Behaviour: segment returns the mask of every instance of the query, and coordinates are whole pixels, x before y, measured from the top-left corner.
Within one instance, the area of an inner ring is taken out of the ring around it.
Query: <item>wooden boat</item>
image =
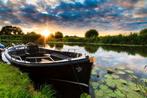
[[[89,82],[89,80],[93,63],[92,61],[91,61],[89,56],[86,56],[80,53],[61,51],[52,50],[43,48],[44,47],[38,47],[37,45],[33,44],[28,44],[26,45],[17,45],[7,48],[2,54],[2,60],[6,62],[16,66],[21,70],[24,72],[28,72],[29,74],[30,75],[39,79],[39,78],[44,79],[48,78],[55,81],[68,82],[68,83],[79,84],[84,86],[88,86]]]

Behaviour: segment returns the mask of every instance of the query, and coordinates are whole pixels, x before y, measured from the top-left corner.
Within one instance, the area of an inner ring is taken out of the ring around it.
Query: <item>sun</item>
[[[42,36],[47,37],[52,33],[48,30],[44,30],[41,34]]]

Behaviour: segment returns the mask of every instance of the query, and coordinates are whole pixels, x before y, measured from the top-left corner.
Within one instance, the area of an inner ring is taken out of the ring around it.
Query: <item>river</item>
[[[138,88],[133,88],[137,85],[142,85],[143,89],[145,89],[146,89],[147,77],[147,47],[139,47],[119,46],[115,46],[105,45],[101,46],[99,45],[85,44],[87,45],[81,44],[76,44],[72,43],[68,44],[58,43],[49,43],[51,44],[46,44],[45,47],[50,49],[62,51],[67,51],[78,52],[83,54],[88,55],[95,58],[94,66],[92,70],[90,82],[90,84],[92,87],[92,92],[90,92],[91,95],[96,97],[91,97],[94,98],[107,98],[111,97],[116,98],[123,98],[127,96],[127,98],[133,98],[131,97],[138,98],[143,98],[147,95],[144,95],[140,94],[143,92],[145,94],[147,93],[142,91],[142,89]],[[114,70],[115,71],[117,71],[113,73],[115,74],[109,75],[108,76],[107,69],[111,69],[110,68]],[[118,89],[117,88],[114,92],[112,88],[115,87],[116,85]],[[130,90],[128,91],[132,93],[130,93],[126,92],[126,88]],[[71,93],[67,93],[70,94],[70,95],[77,90],[73,90]],[[136,89],[140,89],[139,92],[137,91],[136,90]],[[75,97],[73,94],[73,98],[77,98],[79,97]],[[109,93],[104,93],[106,91]],[[143,84],[142,81],[142,80],[144,80]],[[68,91],[70,91],[71,87]],[[64,91],[67,92],[67,90]],[[69,97],[64,97],[67,98]]]
[[[145,67],[147,64],[147,47],[137,47],[113,46],[108,46],[90,45],[84,45],[78,44],[80,45],[74,44],[69,44],[67,45],[59,43],[60,44],[47,44],[45,47],[47,48],[54,49],[62,51],[73,51],[81,53],[94,57],[96,60],[94,64],[96,68],[97,67],[101,66],[104,67],[114,67],[121,66],[126,67],[126,68],[134,71],[137,76],[142,77],[147,77],[147,69],[145,69]]]

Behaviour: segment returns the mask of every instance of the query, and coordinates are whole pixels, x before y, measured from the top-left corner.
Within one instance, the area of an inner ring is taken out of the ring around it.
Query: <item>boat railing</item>
[[[68,52],[74,52],[75,53],[77,49],[68,49]]]
[[[68,52],[72,52],[77,54],[76,55],[77,58],[78,56],[79,58],[80,54],[75,52],[78,50],[76,49],[68,49]]]
[[[20,46],[16,45],[16,47],[14,44],[13,46],[8,48],[8,51],[12,51],[12,49],[15,50],[26,49],[28,48],[24,45],[18,45]]]
[[[49,55],[45,55],[47,56],[35,57],[26,57],[26,60],[25,61],[29,60],[27,59],[31,60],[31,59],[35,60],[36,64],[38,62],[37,59],[45,59],[49,58],[52,62],[56,61]]]
[[[20,56],[12,55],[11,60],[13,57],[14,60],[18,60],[22,61],[22,58]]]
[[[82,55],[80,53],[76,52],[78,50],[76,49],[75,49],[71,48],[73,49],[68,49],[68,52],[72,52],[76,53],[76,58],[77,57],[80,57]],[[85,54],[82,54],[83,56],[87,56],[86,52]]]

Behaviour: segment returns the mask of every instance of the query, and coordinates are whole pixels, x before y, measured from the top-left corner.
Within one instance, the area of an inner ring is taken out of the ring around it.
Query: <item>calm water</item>
[[[94,97],[91,98],[98,98],[100,97],[96,97],[96,93],[98,91],[100,91],[100,89],[96,89],[99,87],[99,81],[102,80],[104,75],[108,73],[106,73],[106,68],[111,68],[109,67],[115,68],[120,67],[124,67],[133,71],[134,71],[134,74],[140,78],[146,78],[147,80],[147,66],[145,69],[145,67],[147,64],[147,47],[133,47],[107,46],[90,45],[74,44],[60,44],[62,43],[55,44],[51,43],[53,44],[46,44],[45,47],[50,49],[64,51],[69,51],[73,52],[73,51],[88,55],[92,57],[95,57],[96,61],[94,64],[94,67],[91,76],[90,83],[90,88],[80,87],[82,86],[76,85],[72,85],[67,83],[54,81],[53,82],[46,80],[45,81],[43,80],[38,79],[38,77],[36,78],[30,76],[34,84],[35,88],[40,88],[40,86],[45,84],[48,83],[52,85],[56,92],[57,98],[79,98],[80,94],[84,92],[88,93]],[[95,72],[95,71],[99,73],[96,76],[93,72]],[[91,84],[94,83],[94,85]],[[93,92],[88,92],[91,91]]]
[[[147,78],[147,67],[146,69],[144,68],[147,63],[147,47],[128,47],[110,46],[106,46],[88,45],[76,45],[71,44],[67,45],[59,44],[49,44],[45,46],[48,48],[55,49],[63,51],[68,51],[68,50],[72,51],[76,50],[76,52],[79,52],[87,55],[92,56],[96,58],[95,67],[100,67],[98,66],[105,67],[115,67],[120,66],[127,67],[129,69],[133,70],[137,76]]]

